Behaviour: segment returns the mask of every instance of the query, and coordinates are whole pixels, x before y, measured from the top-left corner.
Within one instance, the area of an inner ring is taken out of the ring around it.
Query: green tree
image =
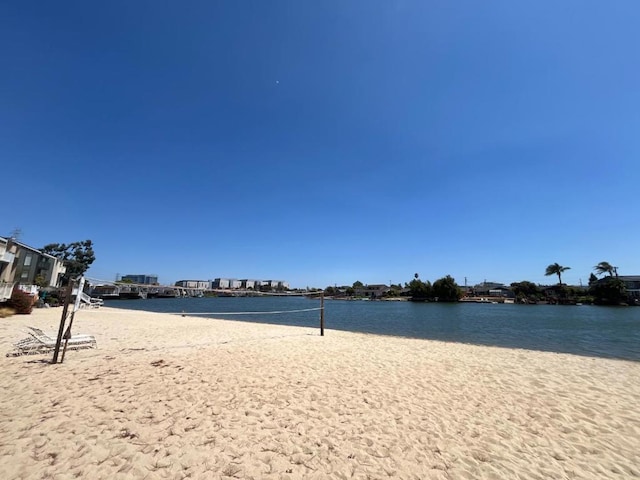
[[[429,281],[425,282],[416,278],[414,278],[408,285],[412,301],[426,301],[433,297],[433,292],[431,283]]]
[[[437,297],[439,302],[457,302],[461,296],[461,290],[455,281],[455,279],[449,275],[446,276],[435,281],[433,285],[433,293],[434,297]]]
[[[608,276],[603,279],[599,280],[590,286],[589,292],[594,298],[594,303],[601,305],[619,305],[627,301],[627,294],[626,287],[623,281],[612,276]]]
[[[391,288],[387,292],[383,294],[383,297],[398,297],[399,295],[399,290]]]
[[[358,288],[362,288],[364,286],[362,282],[358,281],[355,281],[352,286],[354,289]]]
[[[345,292],[347,296],[349,296],[351,297],[355,295],[355,289],[352,287],[347,287]]]
[[[612,277],[616,272],[617,268],[613,266],[608,262],[604,261],[603,261],[594,267],[594,271],[595,270],[597,275],[601,275],[606,273],[610,276]]]
[[[42,275],[40,274],[36,276],[34,280],[34,284],[41,288],[47,287],[47,283],[46,278]]]
[[[566,267],[562,266],[557,263],[555,263],[550,265],[546,268],[545,275],[548,276],[553,275],[557,275],[559,280],[559,284],[561,285],[562,283],[561,278],[561,274],[565,271],[570,269],[570,267]]]
[[[66,267],[66,272],[63,278],[63,282],[67,283],[69,279],[78,277],[84,274],[95,260],[95,254],[93,248],[92,240],[86,240],[67,244],[59,244],[55,243],[46,245],[42,248],[43,252],[54,256],[62,260]]]
[[[541,291],[539,287],[534,283],[529,281],[523,281],[519,282],[515,282],[510,285],[513,291],[517,298],[521,299],[525,298],[530,299],[538,299],[541,295]]]
[[[591,285],[599,280],[598,279],[592,272],[589,277],[588,284]]]

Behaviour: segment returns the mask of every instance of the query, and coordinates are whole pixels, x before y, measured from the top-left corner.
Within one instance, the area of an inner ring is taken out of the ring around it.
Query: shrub
[[[7,303],[8,307],[12,308],[18,314],[31,314],[33,308],[34,298],[30,295],[16,288],[15,288],[12,293],[11,299]]]
[[[57,298],[53,297],[47,297],[44,301],[44,302],[52,307],[58,306],[59,305],[59,301]]]

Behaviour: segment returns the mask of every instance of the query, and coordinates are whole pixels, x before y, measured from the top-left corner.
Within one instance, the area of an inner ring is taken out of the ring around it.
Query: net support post
[[[323,291],[321,295],[320,316],[320,335],[324,337],[324,293]]]

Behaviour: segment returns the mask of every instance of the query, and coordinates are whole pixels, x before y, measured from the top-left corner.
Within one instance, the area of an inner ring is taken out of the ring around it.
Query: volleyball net
[[[272,323],[294,326],[310,327],[319,325],[320,335],[324,335],[325,308],[323,291],[286,292],[266,292],[255,290],[205,290],[202,295],[181,294],[176,296],[175,300],[165,297],[162,304],[154,302],[154,308],[145,308],[155,290],[174,290],[182,292],[199,291],[188,287],[151,285],[106,281],[93,278],[88,278],[90,285],[111,285],[118,288],[129,289],[136,289],[145,294],[139,301],[126,300],[128,306],[138,309],[179,316],[193,316],[244,321],[265,322],[265,317],[272,318],[280,315],[281,319]],[[289,298],[294,299],[302,297],[319,302],[318,307],[303,308],[294,300],[292,305],[286,305],[285,299]],[[269,297],[277,297],[281,299],[273,310],[269,309],[269,305],[260,300]],[[240,300],[225,305],[224,300],[230,297]],[[103,298],[113,298],[105,303],[105,306],[117,299],[112,296]],[[250,307],[252,302],[256,308],[236,309],[241,306]],[[246,303],[240,299],[248,299]]]

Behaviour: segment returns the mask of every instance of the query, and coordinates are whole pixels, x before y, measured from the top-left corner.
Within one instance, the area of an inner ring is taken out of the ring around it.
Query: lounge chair
[[[6,354],[6,356],[15,356],[41,354],[49,353],[55,350],[56,340],[45,334],[42,330],[29,326],[28,337],[19,341],[14,344],[14,350]],[[68,341],[67,346],[67,350],[73,350],[97,348],[96,338],[90,335],[74,335]],[[63,346],[65,340],[63,339]]]
[[[95,298],[90,296],[83,292],[82,291],[81,296],[80,308],[99,308],[104,305],[104,300],[100,298]]]

